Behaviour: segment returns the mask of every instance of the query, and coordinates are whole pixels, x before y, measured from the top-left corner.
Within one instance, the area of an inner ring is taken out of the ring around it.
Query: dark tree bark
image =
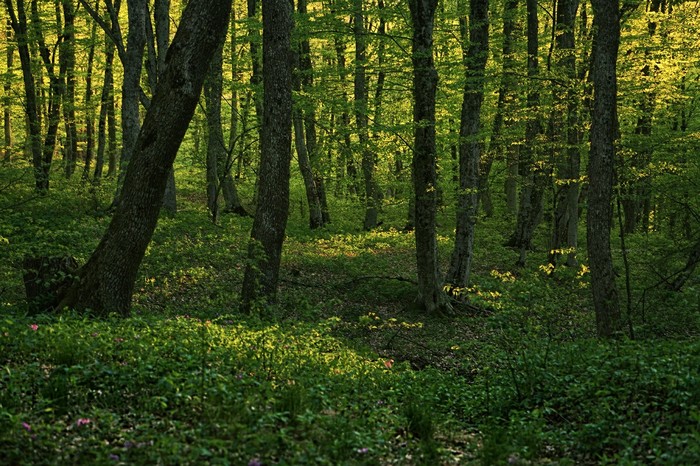
[[[481,108],[484,97],[485,68],[488,56],[488,0],[471,0],[468,27],[466,18],[459,18],[463,45],[463,58],[466,67],[459,140],[459,189],[457,201],[455,244],[448,273],[445,281],[457,290],[465,288],[469,279],[473,254],[473,245],[475,230],[479,182],[479,169],[481,158],[481,142],[478,138],[480,127]]]
[[[314,182],[321,209],[321,216],[322,226],[331,222],[330,215],[328,206],[324,176],[321,170],[321,155],[317,139],[316,122],[316,106],[314,102],[310,101],[306,103],[303,113],[305,143],[313,175]],[[299,68],[301,75],[301,84],[302,88],[306,94],[313,92],[314,86],[314,73],[311,55],[310,41],[307,35],[300,40],[299,61]],[[304,17],[308,16],[307,7],[307,0],[298,0],[298,14]]]
[[[684,268],[670,285],[670,289],[676,291],[680,291],[691,276],[700,262],[700,240],[698,240],[691,248],[686,265]]]
[[[61,105],[66,88],[64,81],[68,65],[68,61],[62,61],[59,65],[59,72],[55,72],[55,56],[46,44],[44,39],[42,22],[39,13],[37,0],[32,0],[31,7],[31,32],[36,39],[38,46],[38,51],[49,79],[49,88],[47,118],[47,127],[42,148],[42,163],[46,178],[46,191],[48,191],[49,170],[51,166],[56,146],[56,142],[61,113]],[[58,44],[60,48],[62,40],[59,36]]]
[[[310,63],[310,58],[304,49],[304,45],[308,48],[308,40],[304,43],[304,39],[298,39],[295,45],[295,50],[293,54],[294,60],[293,87],[295,94],[295,99],[293,111],[293,119],[294,141],[300,170],[304,184],[309,211],[309,229],[316,229],[323,226],[322,206],[311,162],[310,148],[315,150],[315,122],[311,121],[309,125],[304,125],[308,121],[305,117],[305,111],[301,93],[304,74],[309,72],[309,69],[302,69],[302,54],[306,55],[304,59]],[[299,7],[305,12],[305,5],[304,0],[300,0]],[[310,129],[314,134],[308,135]],[[311,148],[307,142],[311,142]],[[304,87],[309,88],[308,84]]]
[[[493,204],[491,198],[489,183],[489,178],[493,161],[497,159],[502,159],[506,150],[508,154],[505,189],[508,211],[517,212],[517,182],[518,168],[514,150],[507,145],[503,139],[503,130],[513,124],[513,118],[508,116],[515,99],[514,89],[517,83],[514,77],[515,63],[513,56],[513,38],[518,4],[518,0],[506,0],[504,7],[503,20],[502,66],[495,114],[491,131],[491,143],[482,164],[479,187],[479,199],[485,214],[489,217],[493,215]]]
[[[77,163],[78,151],[78,137],[75,110],[76,106],[75,89],[76,85],[75,68],[76,64],[75,47],[75,16],[73,0],[61,0],[63,11],[64,26],[60,52],[61,69],[65,69],[65,91],[63,96],[63,114],[65,126],[65,133],[66,141],[64,149],[65,153],[64,160],[64,170],[66,178],[70,178],[75,171]]]
[[[528,63],[527,104],[528,113],[525,132],[525,142],[520,151],[520,169],[522,176],[522,185],[516,226],[514,234],[508,244],[520,250],[517,265],[524,266],[526,260],[527,252],[531,249],[533,236],[541,212],[544,187],[546,176],[544,169],[537,161],[538,143],[537,139],[541,131],[540,121],[538,116],[540,103],[539,84],[536,79],[539,74],[539,36],[538,9],[537,0],[526,0],[527,10],[527,39]]]
[[[123,181],[136,144],[140,129],[140,118],[139,109],[141,89],[140,85],[146,39],[146,19],[148,15],[147,0],[127,0],[129,24],[126,49],[123,55],[122,62],[124,73],[122,85],[122,119],[121,123],[122,129],[122,149],[119,164],[119,171],[115,204],[120,201],[123,185]]]
[[[50,164],[46,164],[43,158],[41,136],[41,124],[34,77],[32,70],[32,61],[29,46],[27,18],[24,0],[17,0],[17,7],[16,12],[12,0],[5,0],[6,6],[17,45],[21,66],[24,85],[25,109],[28,121],[29,143],[31,150],[35,181],[35,190],[40,193],[47,193],[49,186],[49,174]]]
[[[100,99],[100,112],[98,120],[97,154],[93,179],[95,183],[99,183],[102,177],[105,156],[107,144],[107,134],[108,119],[110,124],[109,133],[116,141],[116,133],[114,113],[114,91],[113,65],[115,50],[115,45],[109,40],[106,40],[105,51],[105,64],[103,84]],[[116,167],[116,147],[114,146],[110,136],[110,154],[108,154],[108,176],[114,175]],[[118,0],[113,6],[117,14],[122,3]],[[106,38],[108,39],[110,35],[106,34]]]
[[[370,230],[376,227],[378,219],[379,198],[374,178],[375,166],[375,157],[369,147],[368,102],[368,93],[366,79],[366,66],[367,40],[364,22],[364,0],[353,0],[355,51],[354,98],[354,109],[360,149],[362,156],[362,169],[364,184],[365,215],[363,224],[364,230]]]
[[[7,74],[4,80],[3,87],[4,94],[3,103],[4,154],[4,160],[9,163],[12,157],[13,145],[12,121],[10,105],[11,101],[10,97],[12,82],[12,76],[14,61],[15,48],[12,43],[12,24],[10,19],[7,19],[5,30],[6,54],[6,66]]]
[[[248,30],[248,38],[250,51],[252,70],[250,81],[253,90],[252,97],[255,105],[257,125],[258,129],[259,144],[262,144],[262,140],[263,136],[262,132],[263,112],[263,100],[262,89],[263,85],[262,64],[260,50],[260,33],[256,23],[258,16],[258,7],[260,0],[247,0]]]
[[[227,0],[199,0],[187,4],[165,62],[165,68],[137,139],[124,181],[123,193],[110,224],[99,245],[88,261],[79,271],[79,278],[59,302],[59,308],[67,307],[82,310],[89,309],[98,314],[116,313],[123,316],[129,313],[136,275],[156,225],[169,173],[179,147],[198,102],[205,75],[214,52],[225,37],[231,3]]]
[[[591,71],[594,89],[592,120],[590,132],[590,157],[588,171],[589,183],[587,225],[588,254],[591,273],[591,286],[595,310],[598,336],[605,338],[612,337],[621,330],[621,321],[618,294],[613,267],[610,243],[610,232],[612,224],[612,203],[615,153],[615,142],[618,130],[617,111],[617,74],[616,67],[620,35],[620,19],[619,0],[592,0],[594,15],[594,38]]]
[[[225,206],[224,211],[245,216],[249,215],[241,203],[233,180],[231,176],[231,158],[229,154],[232,149],[226,147],[223,134],[221,112],[221,97],[223,86],[223,43],[212,60],[204,85],[204,95],[206,107],[207,131],[208,136],[207,145],[207,204],[215,224],[219,214],[219,194],[223,191]]]
[[[580,162],[578,128],[579,97],[576,91],[577,82],[574,27],[579,0],[558,0],[557,6],[556,35],[556,47],[560,56],[557,65],[566,77],[565,85],[554,88],[554,99],[558,109],[566,109],[566,121],[563,136],[559,136],[563,143],[564,150],[557,156],[557,180],[555,184],[555,199],[553,234],[549,257],[549,263],[556,267],[562,254],[561,249],[567,249],[566,266],[577,266],[576,251],[578,243],[578,213]]]
[[[249,312],[258,299],[274,300],[276,296],[282,248],[289,209],[289,186],[291,151],[292,92],[291,32],[293,27],[292,4],[287,0],[264,0],[263,5],[263,78],[264,96],[260,170],[258,185],[258,204],[253,225],[249,250],[249,261],[245,272],[242,290],[242,308]]]
[[[445,304],[445,296],[439,274],[439,269],[436,230],[437,184],[435,128],[435,98],[438,78],[433,59],[433,27],[437,0],[409,0],[413,28],[412,49],[412,58],[414,74],[413,82],[415,139],[413,161],[413,173],[415,196],[415,230],[419,301],[429,313],[441,312]]]
[[[85,181],[89,180],[92,162],[94,154],[94,141],[95,125],[94,120],[95,118],[92,100],[93,91],[92,86],[92,79],[97,33],[97,23],[93,22],[91,29],[90,39],[90,43],[88,51],[88,60],[86,78],[86,84],[84,105],[85,109],[85,160],[82,178]],[[96,10],[99,9],[99,0],[96,0]]]

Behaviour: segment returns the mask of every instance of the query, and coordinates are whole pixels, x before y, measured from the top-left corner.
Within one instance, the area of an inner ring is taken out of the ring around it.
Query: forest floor
[[[683,265],[682,241],[658,232],[628,237],[632,282],[629,322],[635,337],[600,343],[596,338],[586,266],[551,270],[545,267],[547,226],[544,221],[526,268],[515,268],[516,253],[502,245],[513,226],[505,214],[479,221],[469,305],[456,306],[454,316],[426,316],[415,304],[413,233],[404,231],[407,203],[387,200],[380,229],[363,232],[357,200],[331,197],[332,224],[319,231],[308,231],[300,186],[293,186],[291,212],[281,274],[280,300],[276,306],[258,306],[250,316],[237,310],[251,220],[225,215],[216,226],[209,220],[199,185],[200,171],[179,170],[180,210],[174,218],[162,217],[139,274],[132,317],[96,319],[67,312],[56,315],[28,315],[22,287],[21,258],[33,255],[73,255],[82,263],[96,245],[110,218],[105,213],[113,186],[91,187],[57,180],[51,196],[33,199],[24,170],[4,171],[0,197],[0,464],[700,464],[700,280],[691,281],[682,293],[666,292],[657,282]],[[440,251],[443,261],[450,259],[452,211],[440,212]],[[624,269],[618,249],[620,289],[624,290]]]

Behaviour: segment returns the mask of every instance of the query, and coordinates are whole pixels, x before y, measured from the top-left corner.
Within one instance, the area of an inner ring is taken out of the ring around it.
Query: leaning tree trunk
[[[485,68],[488,55],[488,0],[470,0],[469,29],[467,33],[467,18],[460,18],[463,47],[463,57],[466,68],[459,141],[459,190],[457,202],[455,244],[448,273],[445,281],[457,291],[466,287],[469,278],[473,253],[473,247],[477,210],[479,182],[479,170],[481,155],[481,143],[479,139],[481,108],[484,97],[484,88]]]
[[[621,328],[621,322],[618,293],[614,274],[610,241],[613,212],[612,202],[615,150],[614,143],[618,132],[617,109],[617,77],[616,66],[620,35],[620,23],[619,0],[591,0],[594,11],[594,37],[591,72],[594,90],[594,97],[590,137],[590,157],[588,171],[589,183],[587,225],[588,254],[591,273],[591,286],[596,317],[598,336],[606,338],[613,337]]]
[[[278,281],[281,255],[289,209],[289,186],[291,151],[292,96],[292,71],[290,39],[293,26],[292,5],[288,0],[264,0],[263,5],[263,67],[265,71],[263,78],[263,134],[258,186],[258,204],[253,225],[249,249],[249,261],[245,271],[242,292],[242,308],[247,311],[251,310],[255,302],[260,299],[275,300]]]
[[[59,301],[59,308],[68,307],[80,310],[89,309],[98,314],[106,315],[112,313],[128,315],[137,272],[156,225],[169,172],[197,104],[206,72],[213,54],[225,36],[231,4],[229,0],[199,0],[187,4],[171,46],[160,81],[138,136],[124,180],[122,195],[110,224],[98,247],[79,273],[79,279]]]
[[[419,300],[428,313],[442,312],[445,298],[439,274],[438,254],[436,232],[437,185],[435,126],[435,97],[438,79],[433,60],[433,32],[434,18],[437,0],[410,0],[409,4],[413,26],[412,55],[414,74],[413,82],[415,139],[413,161],[413,175],[415,194],[415,231]]]

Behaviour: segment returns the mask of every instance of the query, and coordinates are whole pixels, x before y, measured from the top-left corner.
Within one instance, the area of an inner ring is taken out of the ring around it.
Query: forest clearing
[[[257,466],[280,464],[560,464],[700,464],[700,92],[700,6],[693,0],[567,0],[421,0],[237,1],[103,0],[5,1],[0,12],[7,25],[0,43],[4,140],[0,146],[0,464],[224,464]]]

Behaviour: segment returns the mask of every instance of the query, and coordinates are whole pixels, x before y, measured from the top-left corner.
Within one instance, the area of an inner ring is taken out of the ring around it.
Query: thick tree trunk
[[[289,186],[291,151],[292,93],[291,33],[293,28],[292,5],[288,0],[264,0],[263,5],[263,67],[265,71],[263,78],[264,96],[261,158],[258,185],[258,204],[253,225],[249,250],[249,261],[245,271],[242,292],[242,309],[250,311],[258,299],[274,300],[276,296],[281,255],[289,209]]]
[[[169,172],[198,101],[205,75],[214,52],[225,37],[231,2],[226,0],[199,0],[188,4],[184,11],[161,77],[161,81],[152,100],[136,142],[124,181],[123,193],[110,224],[98,247],[79,273],[79,279],[60,300],[59,306],[83,310],[89,309],[98,314],[114,313],[128,315],[137,272],[156,225]]]
[[[610,232],[612,224],[612,203],[615,151],[614,142],[617,136],[618,127],[617,114],[617,76],[616,67],[620,35],[620,23],[619,0],[592,0],[594,15],[594,38],[591,71],[594,89],[594,97],[590,138],[590,158],[588,170],[589,186],[589,194],[587,221],[588,254],[591,273],[591,287],[596,317],[598,336],[606,338],[613,336],[621,330],[621,321],[618,294],[613,267],[610,243]]]
[[[413,27],[412,58],[414,73],[413,83],[415,139],[413,161],[413,172],[415,195],[415,229],[419,301],[429,313],[441,312],[444,306],[445,298],[439,274],[438,252],[436,234],[437,183],[436,162],[435,119],[435,98],[438,78],[433,59],[433,35],[434,15],[438,0],[409,0]]]
[[[484,97],[484,88],[485,68],[488,55],[488,0],[470,0],[469,29],[467,33],[467,18],[459,18],[462,32],[463,54],[466,69],[460,129],[459,146],[459,190],[457,202],[455,243],[451,259],[450,267],[445,281],[458,291],[467,286],[471,269],[477,209],[479,182],[479,170],[481,155],[481,142],[478,137],[480,129],[481,108]]]

